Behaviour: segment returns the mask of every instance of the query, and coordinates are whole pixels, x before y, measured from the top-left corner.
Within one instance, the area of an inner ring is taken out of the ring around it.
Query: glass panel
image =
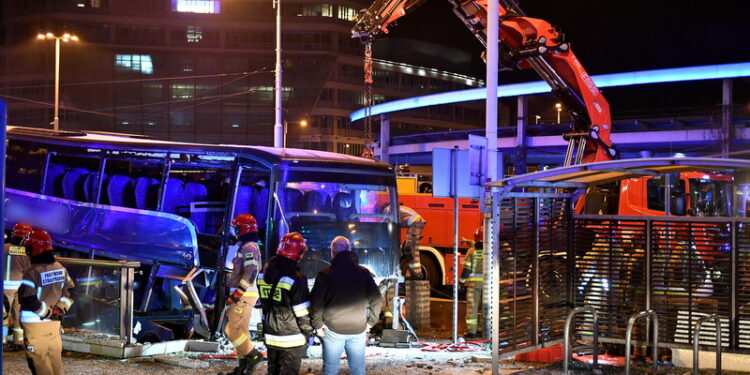
[[[320,269],[330,264],[330,241],[337,236],[344,236],[350,239],[354,251],[359,255],[361,264],[369,269],[377,277],[386,277],[394,274],[398,251],[399,227],[397,218],[394,213],[383,213],[383,205],[395,203],[395,189],[391,186],[368,184],[359,184],[330,181],[333,177],[329,175],[325,182],[309,181],[285,181],[278,183],[276,191],[278,196],[275,206],[275,217],[279,227],[279,239],[285,232],[298,231],[306,238],[309,250],[300,263],[303,274],[312,280]]]
[[[113,335],[120,336],[120,269],[106,268],[89,266],[64,264],[76,286],[71,291],[74,302],[63,321],[63,327],[72,328],[83,333],[92,333]]]
[[[719,181],[711,180],[708,174],[703,179],[693,178],[689,179],[690,185],[690,190],[691,212],[692,216],[730,216],[729,209],[729,199],[731,192],[731,186],[729,181]]]

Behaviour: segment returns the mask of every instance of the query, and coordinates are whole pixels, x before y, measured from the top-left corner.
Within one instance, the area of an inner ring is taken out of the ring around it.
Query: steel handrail
[[[632,332],[635,322],[639,319],[646,317],[651,317],[653,320],[653,356],[653,374],[655,375],[658,371],[658,335],[659,331],[658,320],[656,312],[652,310],[647,310],[634,314],[629,318],[626,333],[626,347],[625,370],[625,375],[630,375],[631,344],[632,342]],[[648,336],[648,332],[646,332],[646,337]]]
[[[571,325],[576,314],[583,312],[590,312],[593,316],[594,337],[593,350],[593,369],[596,370],[598,366],[598,314],[595,308],[586,304],[585,306],[578,307],[571,310],[566,319],[564,330],[564,345],[563,374],[568,375],[568,370],[570,355],[571,339]]]
[[[693,335],[693,366],[692,375],[699,375],[699,358],[700,334],[703,322],[710,320],[714,320],[716,325],[716,375],[721,375],[722,371],[721,368],[722,344],[721,321],[718,314],[714,314],[700,318],[696,324]]]

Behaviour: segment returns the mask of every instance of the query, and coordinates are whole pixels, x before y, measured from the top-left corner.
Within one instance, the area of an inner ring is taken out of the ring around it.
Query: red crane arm
[[[567,109],[572,119],[572,130],[563,136],[570,141],[564,165],[609,160],[618,156],[610,140],[611,118],[609,104],[577,58],[561,33],[547,21],[526,16],[513,0],[500,0],[499,12],[500,18],[500,38],[503,67],[518,69],[534,69],[550,86],[553,92]],[[358,37],[368,42],[374,37],[387,32],[389,25],[423,3],[425,0],[406,1],[402,0],[377,0],[367,9],[361,12],[352,30],[353,37]],[[449,0],[453,5],[453,11],[481,42],[486,47],[487,0]]]

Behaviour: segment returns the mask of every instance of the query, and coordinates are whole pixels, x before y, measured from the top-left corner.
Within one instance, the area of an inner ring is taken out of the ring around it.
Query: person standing
[[[480,338],[477,334],[478,326],[485,326],[478,320],[480,310],[483,306],[483,295],[484,279],[483,275],[484,269],[484,255],[483,242],[484,234],[483,227],[478,227],[474,233],[474,240],[464,259],[464,265],[459,280],[466,288],[466,298],[467,302],[466,317],[466,338],[471,339]]]
[[[342,350],[346,351],[349,370],[352,375],[365,375],[365,360],[366,332],[377,322],[382,302],[381,294],[369,270],[359,265],[357,254],[351,251],[350,241],[346,237],[338,236],[331,243],[330,248],[332,261],[330,266],[323,269],[318,273],[311,294],[311,314],[312,324],[321,338],[323,347],[323,375],[338,374]]]
[[[70,296],[70,290],[75,286],[64,266],[57,262],[53,253],[52,239],[46,231],[37,229],[30,233],[28,243],[31,248],[30,266],[26,269],[18,292],[21,308],[21,323],[24,330],[27,361],[32,373],[36,375],[63,375],[62,358],[61,321],[73,302]]]
[[[9,334],[13,334],[13,339],[10,350],[15,351],[22,350],[24,343],[24,337],[23,330],[20,323],[20,304],[18,298],[18,290],[21,284],[24,271],[29,267],[30,263],[25,246],[33,229],[30,225],[21,223],[15,224],[10,238],[8,242],[4,244],[4,276],[3,280],[4,298],[7,299],[9,308],[6,320],[5,315],[3,325],[4,340],[7,341]]]
[[[263,329],[268,357],[268,375],[282,375],[299,374],[302,358],[306,351],[306,343],[313,333],[313,329],[310,322],[309,307],[309,291],[306,277],[301,274],[298,263],[307,250],[306,242],[302,235],[296,232],[285,234],[281,240],[276,255],[270,259],[264,271],[258,278],[258,285],[263,313]]]
[[[400,205],[398,214],[399,218],[399,222],[402,227],[407,228],[406,239],[404,245],[405,250],[402,257],[406,262],[408,266],[408,274],[407,278],[419,280],[423,279],[419,250],[419,244],[426,222],[422,216],[418,214],[415,210],[407,206]],[[390,204],[386,204],[382,212],[390,215]]]
[[[240,214],[234,218],[231,224],[240,243],[239,248],[233,261],[233,268],[228,283],[230,294],[227,300],[226,325],[224,331],[227,337],[235,349],[239,364],[229,375],[244,375],[251,374],[255,367],[263,360],[263,356],[254,346],[251,340],[248,326],[251,318],[252,310],[258,299],[258,290],[256,284],[256,279],[262,264],[260,250],[257,244],[258,238],[257,220],[251,214]]]

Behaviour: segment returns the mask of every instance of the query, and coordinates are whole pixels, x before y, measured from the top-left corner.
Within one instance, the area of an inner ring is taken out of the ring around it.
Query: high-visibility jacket
[[[228,280],[228,284],[231,294],[235,289],[239,288],[243,290],[245,295],[257,295],[256,279],[259,272],[260,266],[262,264],[260,250],[256,242],[252,242],[248,241],[241,244],[234,259],[232,260],[233,268]]]
[[[29,258],[26,254],[26,250],[24,246],[20,246],[9,243],[4,243],[4,260],[3,289],[8,290],[17,290],[20,286],[24,271],[29,267],[30,263]]]
[[[475,243],[468,251],[466,256],[464,259],[464,264],[459,281],[462,283],[468,282],[473,283],[482,283],[484,280],[483,274],[484,270],[484,251],[480,242],[479,244]]]
[[[259,276],[257,281],[263,312],[263,326],[264,338],[267,345],[277,347],[288,348],[306,345],[308,337],[312,336],[313,328],[310,321],[309,309],[310,305],[307,279],[300,272],[296,261],[277,255],[271,259],[264,272]]]
[[[69,309],[73,302],[70,296],[70,290],[75,286],[64,266],[55,260],[54,256],[49,252],[31,258],[31,266],[24,272],[22,281],[18,293],[21,306],[21,323],[28,323],[44,322],[51,321],[49,318],[51,310],[56,306],[65,311]]]

